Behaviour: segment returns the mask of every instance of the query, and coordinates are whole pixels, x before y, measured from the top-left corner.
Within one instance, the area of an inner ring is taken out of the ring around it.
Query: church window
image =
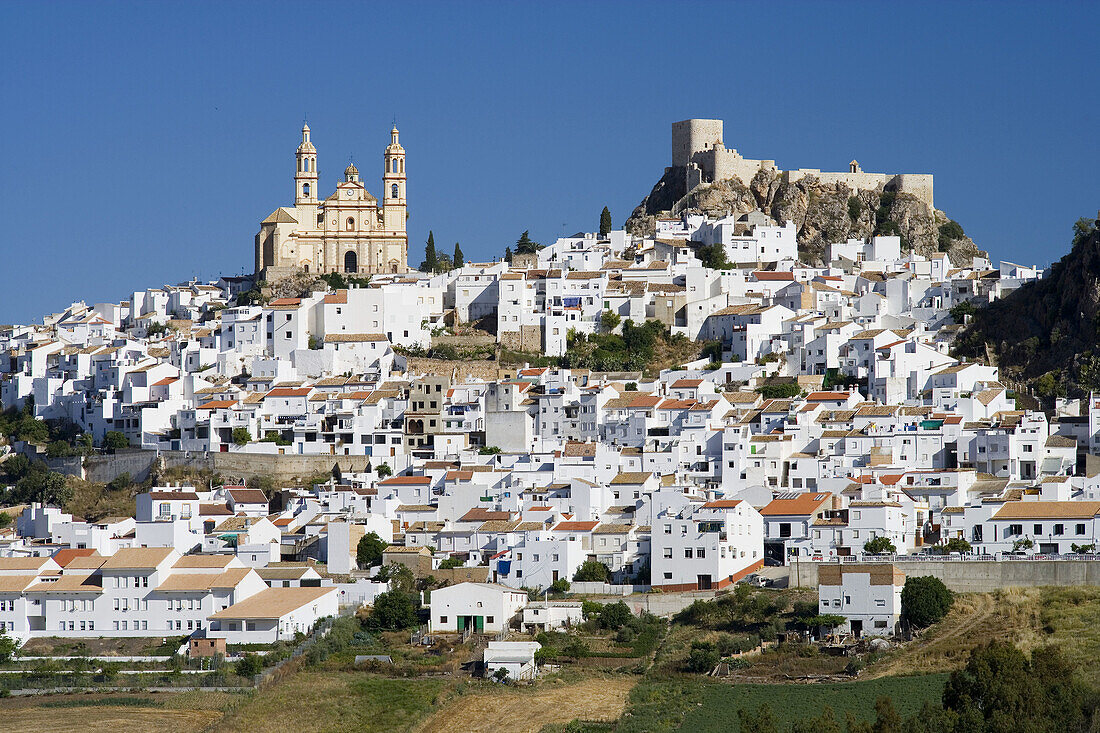
[[[354,220],[352,217],[348,217],[346,221],[346,231],[354,231]]]
[[[404,173],[404,163],[403,158],[400,162],[400,173]]]
[[[398,166],[397,159],[393,159],[391,162],[391,172],[396,173],[398,169]]]
[[[391,186],[391,198],[396,199],[399,197],[399,187],[396,183]]]
[[[310,194],[310,184],[306,183],[304,183],[302,188],[303,192],[303,196],[308,197]]]

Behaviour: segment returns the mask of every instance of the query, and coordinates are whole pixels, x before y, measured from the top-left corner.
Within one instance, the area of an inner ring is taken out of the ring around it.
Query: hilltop
[[[1078,396],[1100,387],[1100,352],[1095,349],[1100,326],[1100,220],[1081,219],[1074,226],[1074,236],[1071,251],[1050,268],[1049,274],[976,311],[955,345],[957,355],[991,361],[999,367],[1002,377],[1030,383],[1040,396],[1050,398],[1063,395]]]
[[[852,188],[842,182],[825,182],[811,175],[790,182],[774,169],[760,169],[747,184],[736,176],[697,186],[691,191],[686,190],[684,168],[675,166],[669,168],[627,220],[626,229],[634,233],[653,236],[657,216],[701,213],[713,217],[745,214],[754,210],[764,211],[779,223],[791,220],[797,228],[800,253],[809,263],[822,263],[826,243],[877,235],[899,235],[904,249],[911,248],[921,255],[929,256],[937,252],[946,252],[954,264],[969,264],[972,257],[985,255],[949,216],[911,193],[899,192],[888,184],[869,189]]]

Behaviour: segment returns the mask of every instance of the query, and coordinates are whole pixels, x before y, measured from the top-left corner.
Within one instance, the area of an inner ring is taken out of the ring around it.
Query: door
[[[464,632],[468,625],[469,616],[457,616],[457,631],[460,633]]]
[[[479,615],[474,617],[474,628],[475,632],[480,633],[484,632],[484,617]]]
[[[863,620],[850,620],[850,626],[852,635],[859,639],[862,635],[863,627]]]
[[[702,574],[697,576],[697,586],[699,590],[708,590],[712,589],[711,575],[707,574],[703,576]]]
[[[559,572],[558,570],[554,570],[552,574],[552,582],[556,583],[559,579]]]

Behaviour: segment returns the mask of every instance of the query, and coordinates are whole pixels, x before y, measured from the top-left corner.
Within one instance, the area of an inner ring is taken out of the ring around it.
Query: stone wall
[[[1008,560],[996,561],[931,560],[927,561],[900,561],[893,564],[908,576],[932,575],[942,580],[949,589],[958,592],[988,592],[1007,587],[1100,585],[1100,560]],[[790,586],[816,588],[818,584],[818,569],[822,563],[796,562],[790,564]]]
[[[520,326],[519,331],[502,331],[499,335],[499,341],[502,347],[514,351],[520,351],[534,353],[541,353],[543,348],[543,336],[541,326],[531,325]]]
[[[162,468],[186,468],[196,471],[207,471],[220,475],[224,480],[245,479],[257,475],[270,475],[277,481],[292,482],[320,472],[328,472],[337,464],[342,471],[364,471],[370,460],[370,456],[279,455],[234,452],[230,453],[207,453],[200,451],[160,451]],[[157,451],[127,450],[111,454],[90,456],[83,459],[79,457],[50,459],[46,462],[51,470],[100,483],[107,483],[123,473],[129,473],[133,481],[140,482],[148,478],[156,463]]]

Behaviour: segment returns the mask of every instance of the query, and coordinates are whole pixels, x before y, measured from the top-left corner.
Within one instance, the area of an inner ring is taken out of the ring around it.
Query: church
[[[365,274],[403,273],[408,271],[407,256],[405,149],[399,144],[399,132],[395,126],[391,131],[391,140],[384,153],[383,198],[381,203],[367,191],[354,164],[348,165],[334,192],[322,201],[318,199],[317,151],[310,139],[310,127],[303,125],[302,140],[296,151],[294,207],[279,207],[263,220],[255,239],[255,265],[257,278],[273,281],[296,272]]]

